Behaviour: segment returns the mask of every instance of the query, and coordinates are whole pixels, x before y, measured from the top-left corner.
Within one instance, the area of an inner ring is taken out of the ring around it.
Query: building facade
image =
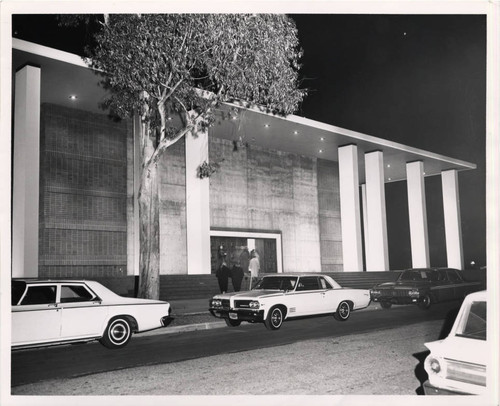
[[[475,168],[474,164],[295,116],[282,118],[234,105],[226,105],[221,108],[233,114],[231,120],[222,120],[207,132],[183,138],[167,150],[160,163],[160,274],[165,275],[201,275],[215,272],[222,248],[231,264],[238,262],[245,265],[252,248],[259,252],[262,272],[354,272],[390,270],[385,201],[385,183],[400,181],[407,183],[412,262],[415,267],[430,266],[425,196],[425,177],[441,176],[442,184],[448,266],[463,269],[458,172]],[[14,152],[13,191],[13,277],[77,277],[94,278],[138,275],[138,209],[136,201],[140,176],[137,139],[138,120],[112,121],[98,106],[105,92],[98,85],[99,78],[75,55],[13,39]],[[206,161],[220,162],[220,170],[208,178],[199,178],[199,165]]]

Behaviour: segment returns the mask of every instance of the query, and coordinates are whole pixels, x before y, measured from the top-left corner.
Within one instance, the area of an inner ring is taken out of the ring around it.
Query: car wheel
[[[384,309],[388,309],[392,307],[392,303],[384,301],[380,301],[382,302],[379,302],[381,307]]]
[[[239,320],[225,319],[226,325],[232,327],[236,327],[240,325],[241,324],[241,320]]]
[[[338,306],[336,311],[334,314],[334,318],[339,321],[345,321],[349,318],[350,314],[350,306],[348,302],[346,301],[341,301]]]
[[[276,307],[271,308],[264,322],[265,325],[267,329],[272,330],[276,330],[280,328],[283,322],[284,317],[282,309],[280,307],[276,306]]]
[[[422,299],[422,301],[418,303],[418,307],[421,309],[426,310],[430,308],[432,303],[432,301],[430,295],[425,295]]]
[[[132,330],[130,322],[124,317],[116,317],[110,321],[107,327],[103,336],[99,341],[101,344],[110,349],[115,349],[122,348],[127,345],[132,335]]]

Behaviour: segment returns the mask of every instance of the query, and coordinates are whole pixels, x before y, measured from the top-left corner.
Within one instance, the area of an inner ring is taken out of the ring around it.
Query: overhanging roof
[[[229,104],[222,107],[228,110],[238,108],[233,120],[221,120],[215,128],[214,136],[236,141],[242,134],[246,143],[267,149],[278,150],[300,155],[338,161],[338,146],[356,144],[358,148],[360,183],[364,183],[364,153],[379,150],[384,153],[385,173],[386,183],[406,179],[406,162],[423,161],[425,176],[439,175],[442,171],[453,169],[459,170],[476,169],[475,164],[441,155],[394,142],[293,115],[289,115],[285,118],[264,113],[256,109],[248,109]],[[79,56],[17,39],[13,39],[13,71],[27,64],[41,66],[41,101],[74,108],[100,113],[99,102],[103,100],[105,92],[98,84],[100,79],[85,63]],[[77,95],[77,100],[70,100],[69,95]]]

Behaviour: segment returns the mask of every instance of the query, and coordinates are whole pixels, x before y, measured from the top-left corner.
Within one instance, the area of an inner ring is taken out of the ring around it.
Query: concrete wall
[[[160,182],[160,274],[187,274],[186,221],[185,152],[185,140],[181,139],[175,144],[168,148],[161,159],[159,168],[161,172]]]
[[[253,146],[234,151],[232,142],[211,137],[209,146],[210,150],[210,160],[215,161],[224,158],[219,172],[210,178],[210,199],[211,227],[234,228],[249,230],[278,230],[282,232],[283,252],[283,268],[285,272],[310,271],[321,271],[318,213],[317,174],[316,159],[275,151],[269,151]]]
[[[338,272],[343,271],[342,246],[340,206],[339,181],[339,172],[338,163],[326,160],[318,159],[317,163],[318,171],[318,187],[319,217],[321,248],[321,266],[323,272]]]
[[[42,106],[41,123],[40,216],[39,277],[109,277],[126,275],[127,233],[126,207],[127,203],[127,137],[132,135],[127,121],[114,122],[106,116],[47,104]]]

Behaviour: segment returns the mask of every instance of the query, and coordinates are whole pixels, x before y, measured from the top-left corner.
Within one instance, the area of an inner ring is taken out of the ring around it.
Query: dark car
[[[481,282],[473,281],[466,281],[460,270],[449,268],[417,268],[405,270],[401,273],[395,282],[389,282],[376,285],[370,291],[371,300],[375,302],[379,302],[382,308],[386,309],[390,308],[393,304],[416,304],[423,309],[427,309],[434,303],[452,300],[462,300],[470,293],[483,289]]]

